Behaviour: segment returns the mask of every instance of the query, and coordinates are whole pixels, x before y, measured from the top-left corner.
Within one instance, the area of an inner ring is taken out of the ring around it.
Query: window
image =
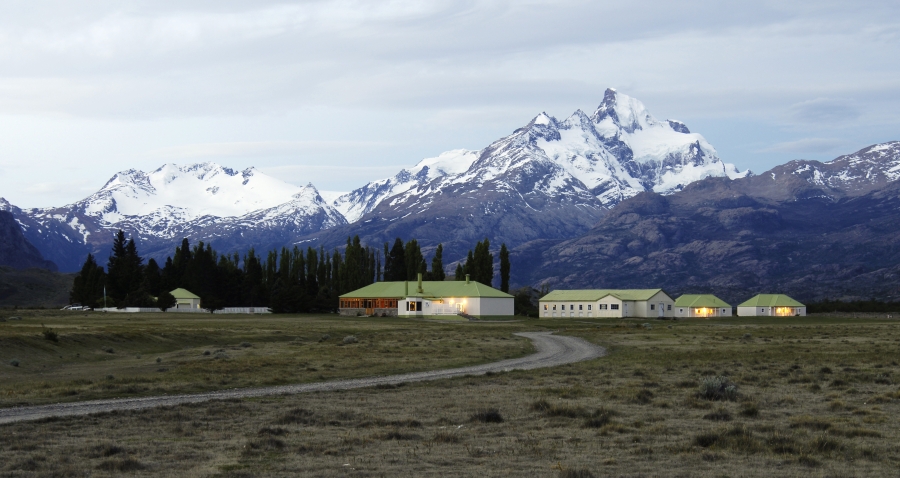
[[[727,310],[723,308],[722,311],[722,313],[725,313],[726,311]]]
[[[667,310],[672,310],[672,305],[670,304],[668,305],[667,306]]]
[[[543,308],[545,311],[548,310],[548,306],[549,305],[545,304],[544,303]]]
[[[606,304],[599,304],[599,309],[602,310],[606,310],[608,307],[608,305]]]
[[[552,307],[552,310],[555,310],[553,311],[557,310],[557,305],[554,304]]]
[[[761,308],[760,311],[762,314],[764,312],[764,308]]]
[[[655,310],[655,304],[650,304],[650,310]]]
[[[618,310],[619,308],[619,304],[610,304],[610,309],[613,310]]]
[[[574,304],[570,304],[570,310],[574,310]]]
[[[583,310],[583,305],[581,304],[579,304],[579,306],[578,310]]]
[[[592,309],[592,305],[590,304],[588,304],[587,309],[589,311],[593,310]]]
[[[679,313],[683,313],[684,312],[683,308],[680,308],[679,311]]]

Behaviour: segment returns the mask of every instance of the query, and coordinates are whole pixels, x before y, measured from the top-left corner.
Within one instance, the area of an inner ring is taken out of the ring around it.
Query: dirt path
[[[553,335],[549,332],[515,333],[532,341],[538,351],[533,355],[468,367],[386,376],[313,383],[244,389],[225,390],[195,394],[102,400],[0,409],[0,424],[34,420],[51,417],[83,415],[121,410],[135,410],[221,399],[242,398],[323,391],[343,390],[384,385],[435,380],[466,375],[480,375],[490,372],[525,370],[555,366],[597,358],[606,355],[606,349],[579,338]]]

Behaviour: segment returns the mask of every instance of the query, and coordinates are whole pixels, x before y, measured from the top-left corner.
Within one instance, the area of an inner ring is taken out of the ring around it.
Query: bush
[[[697,395],[699,398],[709,400],[727,400],[732,401],[736,399],[738,395],[737,387],[728,377],[720,376],[708,376],[700,379],[700,389]]]
[[[20,364],[19,360],[15,359],[12,359],[9,363],[10,365],[14,367],[18,367]]]
[[[446,430],[442,430],[437,432],[434,436],[431,441],[435,443],[457,443],[461,440],[458,434]]]
[[[707,414],[703,416],[704,419],[716,421],[728,421],[732,420],[732,416],[729,411],[723,408],[719,408],[719,409]]]
[[[345,338],[344,336],[343,343],[346,344],[354,344],[358,342],[357,338],[354,336],[346,336]]]
[[[248,342],[242,342],[239,347],[248,348],[252,347],[252,344]]]
[[[45,328],[42,332],[43,337],[47,340],[54,342],[58,342],[59,340],[58,333],[56,332],[51,328]]]
[[[470,417],[470,421],[476,422],[489,423],[502,423],[504,420],[500,413],[497,409],[488,409],[486,410],[481,410],[476,412]]]
[[[759,411],[757,403],[745,403],[742,408],[740,412],[739,412],[741,416],[749,418],[755,418],[759,416]]]

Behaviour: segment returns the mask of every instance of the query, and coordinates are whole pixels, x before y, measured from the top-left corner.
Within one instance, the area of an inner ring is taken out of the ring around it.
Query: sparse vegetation
[[[900,342],[897,322],[812,317],[677,321],[672,327],[640,328],[640,321],[525,321],[513,324],[461,323],[452,325],[390,319],[256,317],[236,319],[203,315],[202,321],[190,316],[169,322],[131,317],[125,328],[119,315],[96,331],[90,322],[43,320],[61,334],[60,346],[51,344],[38,335],[40,320],[25,314],[20,336],[10,331],[15,322],[0,326],[0,359],[20,358],[27,367],[0,369],[0,399],[9,404],[179,392],[203,387],[224,388],[376,375],[489,361],[530,351],[524,341],[510,340],[512,331],[553,327],[609,347],[612,353],[603,359],[553,368],[342,391],[214,402],[4,425],[0,432],[0,476],[249,476],[258,475],[291,476],[656,476],[891,476],[900,462],[900,432],[892,419],[900,413],[900,391],[896,384],[879,383],[879,376],[896,377],[899,369],[891,355]],[[734,399],[703,399],[701,389],[707,377],[725,377],[739,388]],[[361,346],[339,347],[347,335],[359,337]],[[155,357],[161,357],[168,372],[156,373]],[[493,409],[503,422],[480,419]],[[117,354],[102,353],[103,345],[115,346]],[[324,333],[338,339],[318,343]],[[135,463],[143,469],[118,471]],[[155,331],[142,336],[141,326]]]

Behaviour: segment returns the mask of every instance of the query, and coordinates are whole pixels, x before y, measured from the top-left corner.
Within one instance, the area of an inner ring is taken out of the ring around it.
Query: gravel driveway
[[[467,367],[387,376],[257,388],[225,390],[195,394],[102,400],[0,409],[0,424],[34,420],[50,417],[83,415],[121,410],[136,410],[221,399],[242,398],[323,391],[343,390],[367,387],[434,380],[469,375],[481,375],[486,373],[550,367],[602,357],[607,353],[605,349],[579,338],[553,335],[549,332],[524,332],[514,334],[531,339],[538,351],[534,354],[524,357]]]

